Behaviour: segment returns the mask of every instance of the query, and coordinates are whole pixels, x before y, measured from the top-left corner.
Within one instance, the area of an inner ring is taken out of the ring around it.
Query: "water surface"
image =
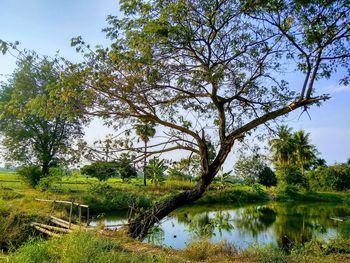
[[[158,227],[154,228],[145,241],[159,245],[180,249],[185,247],[190,242],[196,240],[208,239],[213,242],[217,242],[221,240],[226,240],[234,245],[238,248],[244,249],[249,246],[257,244],[264,245],[271,244],[285,249],[289,249],[295,245],[302,244],[309,241],[313,238],[317,238],[323,240],[328,240],[339,235],[349,237],[350,231],[350,223],[336,221],[331,218],[341,218],[350,216],[350,210],[349,206],[323,203],[319,204],[312,204],[266,203],[268,204],[258,204],[239,207],[231,206],[193,206],[180,209],[161,221]],[[106,225],[115,225],[127,222],[126,215],[120,214],[116,214],[101,217],[97,221],[102,222]],[[97,224],[96,220],[93,224]]]

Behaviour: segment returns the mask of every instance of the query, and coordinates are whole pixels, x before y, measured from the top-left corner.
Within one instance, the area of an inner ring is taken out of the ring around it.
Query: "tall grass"
[[[162,255],[139,253],[128,251],[122,248],[120,244],[107,238],[91,233],[85,233],[84,232],[67,235],[61,238],[53,238],[47,241],[40,239],[31,239],[24,245],[14,252],[9,254],[5,260],[12,263],[45,263],[54,263],[58,262],[63,263],[88,263],[129,262],[177,262],[176,259]]]

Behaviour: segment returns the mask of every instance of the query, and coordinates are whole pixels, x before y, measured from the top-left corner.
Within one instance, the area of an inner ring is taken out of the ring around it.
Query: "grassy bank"
[[[59,238],[52,238],[48,240],[38,239],[31,239],[17,250],[6,254],[0,254],[0,262],[10,262],[19,263],[34,262],[38,263],[45,262],[70,262],[74,263],[103,262],[272,262],[350,262],[350,240],[337,239],[327,243],[323,243],[316,240],[313,240],[302,247],[296,248],[289,253],[283,251],[272,246],[260,247],[251,247],[246,250],[242,251],[235,249],[231,244],[224,242],[213,244],[207,241],[192,243],[184,250],[178,250],[166,249],[142,243],[120,236],[114,236],[111,234],[107,237],[91,233],[75,233]]]

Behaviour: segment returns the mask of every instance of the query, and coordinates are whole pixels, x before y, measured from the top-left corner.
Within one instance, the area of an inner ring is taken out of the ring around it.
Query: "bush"
[[[258,180],[259,184],[261,184],[267,187],[276,186],[277,184],[277,178],[275,174],[270,167],[266,166],[259,172],[258,176]]]
[[[23,166],[25,167],[20,167],[17,171],[18,174],[23,177],[24,181],[30,186],[33,187],[37,186],[39,182],[43,176],[41,168],[38,166]]]
[[[123,181],[133,177],[136,177],[137,175],[136,169],[132,166],[128,160],[122,159],[124,160],[108,162],[102,161],[95,162],[89,165],[85,165],[85,166],[81,168],[81,173],[89,176],[98,178],[100,181],[104,181],[110,178],[115,177],[119,177],[123,179]]]
[[[305,186],[306,181],[301,172],[299,168],[295,166],[291,165],[287,167],[285,167],[284,172],[284,180],[286,184],[291,185],[296,185]]]
[[[321,166],[317,168],[317,169],[313,171],[309,171],[306,175],[309,182],[310,188],[316,191],[335,191],[333,190],[342,191],[350,189],[350,166],[347,164],[336,164],[332,166]]]
[[[253,190],[238,188],[229,188],[225,189],[222,191],[207,191],[204,195],[203,197],[196,201],[196,203],[205,203],[203,204],[212,203],[235,203],[235,204],[251,202],[256,202],[269,200],[269,198],[268,194],[259,187],[261,191],[255,191],[258,189],[251,189]]]
[[[94,184],[90,189],[90,194],[83,197],[83,202],[87,204],[90,208],[92,213],[110,212],[115,211],[122,210],[126,210],[133,206],[139,208],[147,208],[151,206],[152,202],[144,196],[140,196],[129,192],[117,190],[105,183]]]
[[[218,257],[222,258],[226,256],[227,257],[231,257],[237,254],[238,254],[238,252],[236,248],[230,244],[224,241],[217,243],[211,243],[207,240],[202,240],[204,241],[196,241],[191,243],[185,248],[183,252],[185,257],[191,260],[198,261],[204,261],[209,258]]]
[[[299,192],[299,188],[297,185],[293,185],[281,184],[283,185],[279,185],[277,189],[277,199],[280,200],[297,200],[300,194]]]

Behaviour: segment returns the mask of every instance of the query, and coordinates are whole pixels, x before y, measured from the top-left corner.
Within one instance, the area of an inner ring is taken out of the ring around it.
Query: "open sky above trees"
[[[101,29],[107,26],[105,20],[108,14],[118,14],[118,0],[77,0],[73,1],[65,0],[56,1],[34,0],[0,0],[0,38],[9,41],[20,41],[22,48],[33,49],[40,54],[53,55],[58,49],[61,56],[74,61],[79,61],[81,57],[70,44],[70,38],[81,35],[86,42],[92,45],[107,45],[108,43]],[[289,115],[286,124],[296,130],[303,129],[310,133],[311,139],[329,165],[335,162],[343,162],[349,157],[350,141],[350,88],[339,86],[336,77],[331,80],[318,82],[315,89],[321,93],[331,93],[332,99],[324,103],[320,108],[315,107],[308,110],[311,118],[305,113],[300,117],[301,109]],[[94,121],[86,130],[86,140],[91,141],[100,138],[111,131],[104,127],[100,121]],[[0,56],[0,81],[6,80],[7,74],[11,74],[15,67],[15,59],[10,56]],[[295,74],[286,78],[292,84],[297,84],[303,81]],[[227,168],[232,167],[231,156],[227,161]]]

